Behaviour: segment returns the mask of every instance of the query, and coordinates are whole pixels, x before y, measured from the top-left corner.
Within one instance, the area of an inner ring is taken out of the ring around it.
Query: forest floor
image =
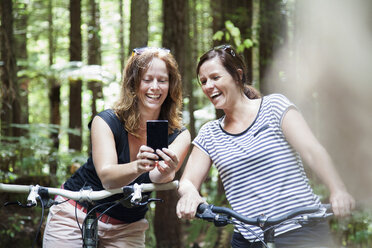
[[[17,194],[17,197],[11,196],[7,193],[2,193],[0,196],[0,202],[1,206],[0,211],[0,219],[2,220],[0,223],[0,248],[27,247],[31,247],[34,241],[39,227],[41,215],[42,215],[40,207],[32,208],[23,208],[17,205],[18,204],[12,205],[4,206],[4,203],[9,202],[15,202],[18,200],[24,204],[27,197],[27,195]],[[36,243],[34,247],[41,247],[41,239],[42,235],[39,232]],[[45,224],[46,218],[48,212],[44,211],[43,228]]]

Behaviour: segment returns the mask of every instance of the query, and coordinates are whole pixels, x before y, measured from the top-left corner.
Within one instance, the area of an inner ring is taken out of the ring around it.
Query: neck
[[[249,106],[253,105],[253,101],[244,95],[238,98],[234,102],[229,108],[223,109],[225,113],[225,119],[232,120],[230,121],[241,120],[242,118],[242,116],[244,116],[250,112],[250,108]]]
[[[254,99],[253,100],[247,97],[238,101],[237,101],[233,108],[228,109],[225,113],[225,117],[222,124],[224,128],[228,131],[235,132],[239,132],[244,130],[253,122],[256,117],[258,113],[260,104],[260,100]]]

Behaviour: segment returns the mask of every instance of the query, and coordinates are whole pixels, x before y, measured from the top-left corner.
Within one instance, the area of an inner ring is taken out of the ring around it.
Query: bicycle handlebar
[[[8,184],[0,183],[0,191],[6,192],[21,193],[29,193],[28,202],[32,202],[32,204],[36,204],[36,198],[40,190],[46,190],[49,194],[56,195],[60,195],[65,197],[71,199],[78,201],[94,201],[106,198],[116,194],[125,193],[133,193],[132,201],[137,201],[142,199],[141,194],[146,192],[157,191],[170,190],[178,188],[178,183],[180,183],[176,180],[171,182],[162,184],[147,183],[130,185],[115,189],[106,190],[94,191],[90,189],[83,189],[79,191],[74,191],[57,188],[44,187],[37,185],[29,185],[31,186]]]
[[[215,225],[220,226],[232,223],[228,220],[232,217],[246,224],[258,226],[270,226],[278,224],[282,222],[304,214],[313,214],[310,216],[306,216],[304,220],[306,221],[310,219],[322,219],[332,214],[325,213],[331,209],[331,204],[323,204],[319,206],[307,207],[303,207],[297,208],[279,217],[274,218],[270,218],[264,215],[253,218],[250,218],[242,215],[229,208],[210,205],[203,203],[198,206],[196,217],[210,221],[214,221]],[[224,216],[218,215],[220,214],[224,214]]]

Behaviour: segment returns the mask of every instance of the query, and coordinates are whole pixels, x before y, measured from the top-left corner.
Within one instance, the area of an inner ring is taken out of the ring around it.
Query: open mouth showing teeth
[[[161,95],[159,94],[153,95],[152,93],[151,95],[149,94],[148,93],[147,97],[155,100],[159,99]]]
[[[211,98],[215,98],[221,95],[221,93],[215,93],[211,95]]]

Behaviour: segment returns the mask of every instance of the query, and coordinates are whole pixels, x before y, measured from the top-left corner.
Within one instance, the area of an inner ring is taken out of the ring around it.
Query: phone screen
[[[166,120],[151,120],[147,121],[147,146],[148,146],[152,148],[156,151],[156,149],[168,148],[168,121]]]

